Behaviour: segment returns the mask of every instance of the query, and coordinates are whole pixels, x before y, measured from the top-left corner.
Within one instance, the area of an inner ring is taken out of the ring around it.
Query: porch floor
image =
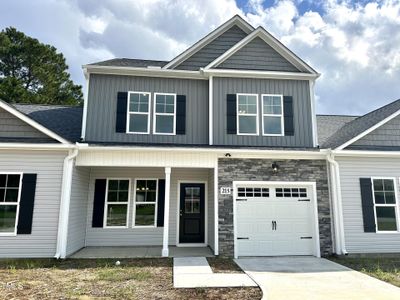
[[[160,246],[142,246],[140,247],[87,247],[83,248],[72,255],[68,258],[78,259],[89,258],[154,258],[161,257],[162,247]],[[180,247],[170,246],[169,249],[169,257],[213,257],[214,255],[212,250],[208,247]]]

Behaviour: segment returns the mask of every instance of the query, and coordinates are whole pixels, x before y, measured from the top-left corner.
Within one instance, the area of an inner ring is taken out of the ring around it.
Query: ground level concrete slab
[[[400,299],[400,289],[394,286],[384,282],[325,259],[310,257],[278,257],[274,258],[241,258],[236,260],[237,264],[261,287],[264,295],[263,299],[274,300],[300,299],[325,300],[340,300],[344,299],[361,300],[396,300]]]

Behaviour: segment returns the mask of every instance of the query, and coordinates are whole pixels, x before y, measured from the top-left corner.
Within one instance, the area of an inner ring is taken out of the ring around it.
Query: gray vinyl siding
[[[213,121],[214,135],[214,145],[262,146],[277,147],[313,147],[311,105],[309,83],[308,81],[300,80],[285,80],[263,79],[239,78],[213,78],[213,89],[214,117]],[[259,136],[247,136],[243,135],[227,134],[227,118],[226,114],[227,100],[227,94],[236,94],[238,93],[251,93],[259,95]],[[261,116],[262,112],[261,107],[261,94],[280,94],[293,97],[294,123],[294,136],[262,136]]]
[[[0,138],[25,138],[45,140],[51,141],[53,140],[46,135],[25,122],[21,120],[5,110],[0,108]]]
[[[340,176],[342,195],[344,226],[346,248],[349,253],[385,253],[400,252],[400,233],[365,233],[363,227],[363,223],[359,177],[394,177],[396,183],[398,196],[399,194],[400,159],[396,158],[377,158],[347,157],[345,158],[337,158],[340,168]],[[400,203],[399,197],[396,203]],[[400,211],[398,207],[398,214]]]
[[[40,151],[6,151],[2,150],[0,153],[0,168],[1,172],[12,172],[37,173],[37,181],[33,214],[32,233],[28,234],[13,236],[0,236],[0,257],[5,257],[9,258],[14,257],[53,257],[56,251],[60,198],[63,168],[63,161],[67,153],[65,152]]]
[[[180,64],[174,69],[193,70],[198,70],[202,67],[206,66],[220,56],[229,49],[236,44],[241,40],[248,35],[241,29],[235,25],[222,34],[202,48]]]
[[[92,228],[91,224],[93,211],[93,205],[94,183],[96,178],[131,178],[132,192],[135,178],[152,178],[161,179],[165,178],[164,168],[92,168],[90,179],[89,192],[89,199],[87,223],[86,246],[145,246],[162,245],[163,235],[163,227],[143,228],[132,228],[133,218],[134,192],[130,194],[129,212],[129,228]],[[169,245],[176,245],[177,231],[178,195],[178,181],[208,181],[209,177],[209,169],[173,169],[171,173],[171,188],[169,226]]]
[[[144,143],[191,144],[208,144],[208,80],[202,80],[179,79],[167,78],[156,78],[131,76],[101,75],[95,75],[90,76],[90,85],[88,105],[87,119],[86,140],[90,142]],[[117,92],[127,92],[129,91],[151,92],[151,98],[152,107],[150,115],[150,132],[153,133],[153,124],[154,92],[176,93],[178,95],[186,95],[186,135],[180,135],[129,134],[116,132],[116,120]]]
[[[85,246],[86,224],[88,200],[88,193],[90,173],[90,168],[84,168],[76,167],[73,171],[71,193],[69,217],[68,227],[67,248],[67,255],[70,255],[77,251]]]
[[[237,69],[248,70],[271,71],[299,72],[299,70],[277,52],[263,40],[257,36],[250,42],[216,67],[222,69]]]
[[[400,147],[400,116],[398,116],[393,119],[389,121],[385,124],[376,129],[351,145],[349,146],[365,146],[368,148],[372,146],[383,147],[396,147],[396,148]]]

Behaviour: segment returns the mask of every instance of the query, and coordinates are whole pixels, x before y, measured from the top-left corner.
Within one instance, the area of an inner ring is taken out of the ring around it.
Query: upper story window
[[[144,92],[129,92],[128,105],[128,114],[127,123],[128,121],[127,127],[129,133],[143,134],[148,134],[150,131],[150,93]]]
[[[0,234],[12,234],[16,233],[16,227],[18,215],[18,210],[20,195],[21,182],[22,174],[0,174]]]
[[[258,116],[258,94],[237,94],[237,135],[259,135]]]
[[[373,178],[373,191],[374,205],[375,211],[376,227],[378,232],[387,231],[398,231],[397,222],[397,204],[395,188],[395,180],[392,178],[386,179],[377,178]]]
[[[176,115],[176,94],[164,93],[155,93],[154,96],[155,100],[154,119],[153,118],[154,126],[154,134],[175,135],[176,129],[175,123]]]
[[[263,135],[274,136],[280,136],[284,135],[284,129],[283,106],[283,95],[276,95],[262,94],[262,121]]]

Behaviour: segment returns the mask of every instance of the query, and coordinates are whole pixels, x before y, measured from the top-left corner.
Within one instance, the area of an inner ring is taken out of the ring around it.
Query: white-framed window
[[[136,179],[135,186],[134,208],[133,219],[133,227],[155,227],[157,218],[157,209],[158,187],[158,179]]]
[[[398,232],[398,217],[397,194],[397,190],[396,183],[394,178],[372,178],[372,187],[374,203],[374,209],[376,229],[377,232]]]
[[[283,105],[283,95],[264,94],[260,97],[262,97],[262,120],[263,136],[284,136],[284,128]]]
[[[259,135],[258,106],[258,94],[237,94],[237,135]]]
[[[176,135],[176,94],[168,93],[154,93],[154,105],[153,130],[154,134],[167,135]]]
[[[15,235],[17,231],[18,217],[22,183],[22,173],[0,173],[0,235]]]
[[[129,210],[130,190],[130,179],[124,178],[108,178],[107,181],[106,193],[106,197],[104,213],[104,227],[109,228],[115,228],[119,227],[126,228],[128,227],[128,214]]]
[[[127,129],[127,133],[144,134],[150,134],[150,116],[151,98],[151,94],[147,92],[137,92],[130,91],[128,94],[128,106]]]

